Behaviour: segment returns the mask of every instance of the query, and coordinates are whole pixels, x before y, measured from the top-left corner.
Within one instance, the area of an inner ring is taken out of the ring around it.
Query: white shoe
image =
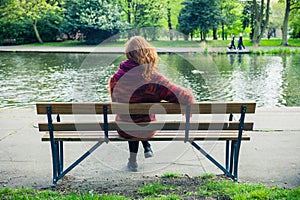
[[[138,166],[137,162],[135,161],[136,162],[129,161],[128,162],[127,166],[129,170],[133,172],[137,172]]]
[[[151,149],[149,151],[145,152],[144,153],[144,157],[147,158],[153,157],[154,155]]]

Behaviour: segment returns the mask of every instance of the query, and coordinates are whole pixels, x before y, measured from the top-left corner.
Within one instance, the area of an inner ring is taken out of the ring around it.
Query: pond
[[[212,55],[207,55],[195,53],[186,53],[184,54],[160,54],[160,66],[159,71],[166,76],[172,81],[181,86],[191,89],[195,95],[197,101],[256,101],[259,107],[290,106],[300,106],[300,55],[276,56],[264,56],[244,54]],[[90,54],[68,53],[0,53],[0,108],[9,107],[31,107],[38,101],[61,101],[88,102],[95,101],[102,102],[110,100],[107,85],[109,77],[117,70],[120,61],[124,59],[124,55],[114,54]]]

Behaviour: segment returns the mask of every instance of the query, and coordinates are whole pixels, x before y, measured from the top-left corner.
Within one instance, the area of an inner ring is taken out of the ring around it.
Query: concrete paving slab
[[[254,127],[255,130],[276,130],[274,131],[283,130],[300,130],[300,107],[274,107],[270,108],[257,108],[256,113],[253,115],[249,115],[247,116],[247,120],[252,120],[255,122]]]

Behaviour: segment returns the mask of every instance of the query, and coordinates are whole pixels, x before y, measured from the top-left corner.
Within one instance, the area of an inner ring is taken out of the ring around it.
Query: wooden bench
[[[15,45],[17,41],[16,39],[6,38],[8,39],[3,39],[2,44],[3,45]]]
[[[117,130],[129,131],[134,130],[158,130],[155,136],[149,140],[156,141],[182,141],[190,143],[193,146],[229,177],[238,182],[238,167],[239,153],[242,140],[250,140],[250,137],[243,133],[244,130],[250,131],[253,130],[253,122],[245,122],[245,113],[255,113],[256,104],[252,102],[211,102],[195,103],[191,105],[183,105],[171,103],[140,103],[134,104],[114,103],[110,102],[104,103],[79,103],[57,102],[41,102],[36,104],[37,114],[47,116],[47,121],[39,123],[39,131],[46,133],[42,136],[42,141],[50,141],[51,146],[53,169],[53,185],[55,186],[57,182],[102,144],[115,141],[120,142],[129,140],[123,138],[118,135]],[[78,142],[80,141],[90,141],[96,143],[92,147],[72,164],[68,168],[64,169],[64,159],[63,142]],[[195,142],[199,140],[212,140],[225,142],[225,165],[221,164]],[[146,123],[140,123],[118,122],[114,121],[115,114],[157,114],[158,121]],[[239,115],[239,121],[233,121],[234,116]],[[160,116],[166,116],[162,118],[167,120],[159,120]],[[90,121],[92,115],[96,120]],[[183,120],[169,120],[174,119],[183,118]],[[69,121],[68,116],[74,117]],[[56,120],[51,119],[56,115]]]

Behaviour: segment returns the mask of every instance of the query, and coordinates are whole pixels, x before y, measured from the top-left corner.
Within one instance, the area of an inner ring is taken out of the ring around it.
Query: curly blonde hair
[[[126,45],[125,52],[127,59],[133,60],[134,61],[144,67],[144,71],[143,71],[142,75],[145,80],[150,80],[157,70],[158,69],[158,65],[159,58],[153,46],[146,41],[143,37],[139,36],[135,36],[131,38],[127,41]]]

